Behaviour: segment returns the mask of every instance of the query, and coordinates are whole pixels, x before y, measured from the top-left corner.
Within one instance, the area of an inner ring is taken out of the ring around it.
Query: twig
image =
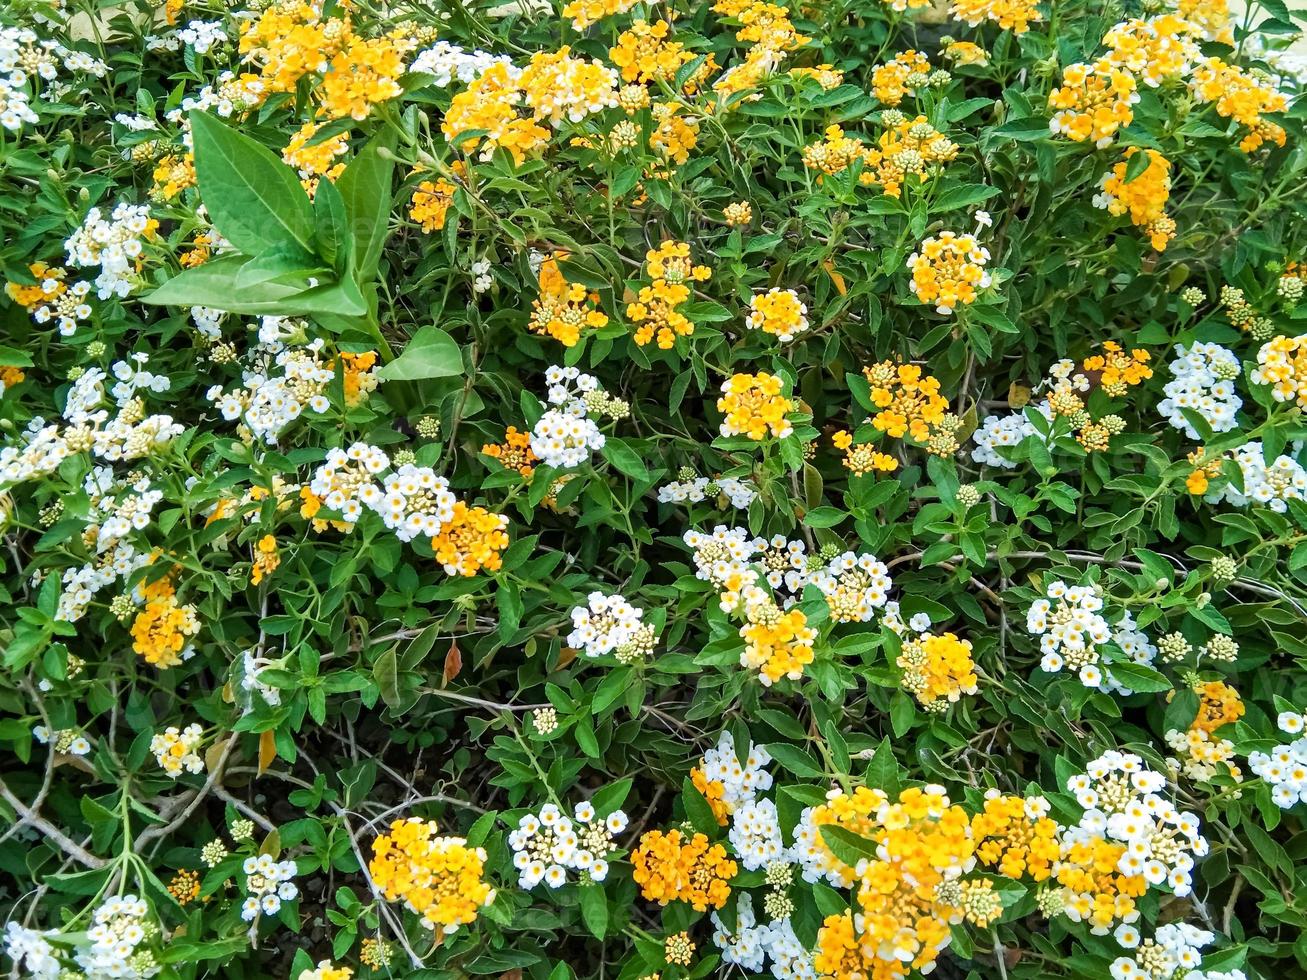
[[[37,813],[12,793],[4,781],[0,778],[0,795],[19,815],[19,826],[29,825],[36,829],[71,858],[91,869],[100,869],[106,867],[109,862],[90,853],[76,843],[54,825]]]

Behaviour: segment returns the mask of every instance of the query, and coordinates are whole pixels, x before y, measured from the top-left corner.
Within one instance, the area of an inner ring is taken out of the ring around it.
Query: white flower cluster
[[[434,45],[418,53],[409,66],[408,72],[434,76],[434,84],[443,89],[456,81],[469,84],[497,62],[511,67],[511,62],[507,57],[493,55],[476,49],[470,51],[445,41],[437,41]]]
[[[249,697],[243,699],[252,708],[254,694],[258,695],[268,706],[275,707],[280,705],[281,701],[279,689],[263,682],[260,678],[262,671],[274,666],[274,662],[259,656],[254,648],[243,650],[238,670],[240,691]]]
[[[84,616],[96,594],[108,586],[121,579],[125,579],[138,569],[149,563],[150,557],[148,552],[139,552],[130,542],[120,541],[107,549],[96,557],[95,561],[82,566],[66,568],[61,577],[62,589],[55,615],[56,620],[64,622],[76,622]]]
[[[456,499],[444,477],[437,476],[431,467],[421,467],[406,463],[385,478],[383,485],[384,495],[374,508],[381,517],[386,527],[394,532],[399,540],[407,542],[420,535],[432,538],[439,534],[444,525],[453,520]]]
[[[121,202],[115,207],[107,220],[98,206],[89,210],[81,226],[65,243],[68,262],[76,267],[101,269],[94,283],[100,300],[128,296],[133,286],[131,277],[143,251],[143,238],[153,230],[148,207]]]
[[[776,804],[768,799],[743,801],[733,812],[728,837],[733,848],[746,870],[757,870],[774,861],[782,860],[786,852]]]
[[[382,501],[382,491],[373,479],[390,465],[389,457],[380,448],[356,441],[346,449],[334,447],[328,451],[326,460],[315,472],[308,489],[326,507],[340,515],[344,523],[352,525],[362,516],[365,507],[375,509]]]
[[[73,336],[81,322],[88,320],[92,314],[92,307],[84,301],[91,289],[91,283],[84,281],[77,281],[65,289],[59,290],[62,281],[48,277],[41,284],[42,290],[50,299],[32,308],[32,318],[38,323],[55,322],[61,336]]]
[[[242,906],[241,918],[245,921],[253,921],[262,913],[272,915],[280,911],[282,901],[292,901],[298,897],[298,889],[292,879],[298,874],[295,860],[276,861],[267,853],[245,858],[242,870],[246,876],[245,889],[247,895]]]
[[[790,860],[799,865],[803,879],[808,882],[824,881],[836,888],[849,888],[853,885],[852,869],[839,860],[834,859],[820,832],[820,828],[814,818],[816,807],[809,806],[804,808],[794,830],[795,839],[789,854]],[[834,801],[846,795],[841,788],[832,788],[826,792],[827,801]],[[879,790],[872,791],[879,794]]]
[[[1288,508],[1286,501],[1307,499],[1307,470],[1289,456],[1280,455],[1268,466],[1265,461],[1262,442],[1253,440],[1233,452],[1233,457],[1240,467],[1244,486],[1242,492],[1227,482],[1222,488],[1208,492],[1204,499],[1208,502],[1228,502],[1239,508],[1256,504],[1266,505],[1275,513],[1285,513]]]
[[[764,965],[770,928],[767,924],[759,924],[753,909],[752,898],[747,892],[741,892],[736,909],[736,923],[734,931],[728,930],[718,912],[711,913],[711,921],[714,928],[712,939],[715,945],[722,950],[722,963],[737,966],[742,970],[753,972],[761,971]]]
[[[1307,802],[1307,735],[1304,735],[1305,721],[1304,714],[1285,710],[1278,715],[1277,724],[1281,731],[1296,738],[1291,742],[1277,745],[1268,753],[1254,751],[1249,756],[1249,768],[1270,786],[1272,799],[1279,808],[1288,809],[1300,802]]]
[[[566,640],[568,646],[584,652],[587,657],[596,657],[615,652],[618,648],[635,640],[643,625],[643,610],[633,606],[620,595],[606,596],[596,590],[587,596],[587,605],[574,607],[571,612],[573,627]]]
[[[1104,679],[1099,665],[1099,648],[1112,640],[1112,630],[1099,612],[1103,607],[1103,596],[1096,585],[1070,586],[1058,579],[1047,586],[1046,597],[1035,601],[1028,612],[1026,628],[1030,634],[1040,636],[1040,647],[1043,654],[1040,665],[1042,670],[1055,674],[1066,667],[1078,672],[1081,682],[1090,687],[1099,687]]]
[[[1197,815],[1179,810],[1159,792],[1167,785],[1165,776],[1147,769],[1139,756],[1110,750],[1086,766],[1086,772],[1069,778],[1066,789],[1085,810],[1078,823],[1066,829],[1062,839],[1063,854],[1078,844],[1105,839],[1126,846],[1115,868],[1123,876],[1144,878],[1149,886],[1166,884],[1178,898],[1191,894],[1194,859],[1205,855],[1210,845],[1201,834]],[[1065,911],[1076,922],[1087,916],[1093,900],[1088,893],[1071,896]],[[1136,909],[1124,915],[1121,920],[1128,924],[1139,917]],[[1107,934],[1107,927],[1094,926],[1094,934]]]
[[[203,737],[203,730],[199,724],[193,723],[182,730],[172,726],[152,737],[150,748],[160,766],[171,778],[175,779],[184,771],[194,774],[204,771],[204,761],[198,753]]]
[[[697,503],[724,496],[732,508],[746,510],[758,495],[755,485],[748,479],[696,477],[688,480],[674,481],[658,488],[658,501],[662,503]]]
[[[192,110],[211,111],[226,119],[236,113],[256,107],[263,102],[265,85],[261,79],[251,76],[238,76],[233,71],[225,71],[218,75],[215,84],[203,87],[197,96],[184,98],[179,106],[164,113],[167,121],[184,129],[184,142],[190,148],[189,114]]]
[[[51,732],[46,726],[40,725],[34,727],[32,733],[34,738],[41,744],[50,745],[55,753],[84,757],[90,753],[92,746],[87,738],[74,729],[62,729]]]
[[[42,932],[24,927],[14,920],[6,922],[4,937],[4,952],[11,960],[15,969],[25,970],[25,975],[33,980],[56,980],[63,968],[55,956],[55,949],[46,937],[58,934],[54,932]]]
[[[54,472],[71,453],[66,440],[61,436],[57,425],[46,425],[44,419],[38,417],[31,420],[22,433],[17,445],[8,445],[0,450],[0,490],[15,484],[39,478]]]
[[[83,372],[68,393],[63,415],[71,427],[64,434],[65,447],[69,453],[89,448],[95,456],[112,462],[137,460],[165,445],[184,431],[184,427],[165,414],[146,415],[144,405],[138,394],[142,390],[157,393],[167,392],[172,384],[166,376],[156,375],[144,369],[149,355],[140,353],[132,355],[131,362],[118,361],[111,368],[118,381],[107,393],[113,396],[119,411],[111,420],[107,410],[101,407],[106,397],[105,383],[109,376],[100,368],[90,368]]]
[[[93,914],[93,925],[86,931],[90,945],[77,949],[74,959],[87,980],[140,980],[156,975],[161,969],[151,950],[139,948],[141,944],[158,933],[158,925],[145,919],[150,912],[147,903],[135,895],[130,894],[107,899]]]
[[[1005,469],[1013,469],[1018,465],[998,452],[1001,447],[1014,447],[1027,437],[1037,435],[1036,429],[1022,412],[1000,416],[996,415],[987,416],[973,434],[972,438],[976,445],[972,450],[972,458],[977,463]]]
[[[1124,925],[1116,930],[1115,936],[1122,947],[1135,950],[1134,955],[1118,957],[1110,966],[1112,980],[1152,980],[1180,976],[1193,980],[1197,974],[1191,972],[1200,966],[1202,961],[1201,950],[1212,943],[1215,938],[1214,934],[1183,922],[1173,922],[1158,928],[1152,939],[1141,941],[1139,934],[1132,926]]]
[[[834,620],[838,622],[869,622],[875,614],[875,610],[885,606],[892,583],[887,566],[873,555],[867,554],[859,555],[849,550],[835,557],[823,568],[810,577],[810,582],[820,590],[826,598]]]
[[[513,865],[519,872],[519,887],[529,889],[543,881],[551,888],[557,889],[566,883],[568,869],[587,875],[591,882],[605,881],[609,868],[607,856],[617,848],[613,838],[628,826],[628,816],[620,809],[600,819],[592,803],[584,802],[575,805],[573,817],[569,820],[555,804],[545,804],[538,814],[525,814],[519,820],[518,827],[508,835],[509,845],[513,852]]]
[[[531,450],[544,464],[557,468],[577,467],[590,459],[592,453],[603,449],[606,439],[590,416],[584,397],[588,393],[601,391],[598,380],[574,367],[551,366],[546,372],[549,405],[556,406],[544,412],[533,428],[530,439]]]
[[[1240,361],[1231,351],[1217,344],[1196,342],[1191,346],[1175,345],[1176,358],[1168,365],[1173,378],[1164,387],[1164,398],[1158,405],[1158,410],[1172,427],[1183,431],[1189,439],[1200,440],[1200,434],[1181,412],[1186,409],[1194,411],[1206,421],[1214,433],[1226,432],[1237,426],[1236,416],[1243,403],[1236,390],[1235,381],[1241,374]]]
[[[488,291],[493,286],[493,278],[490,273],[492,263],[487,259],[481,259],[472,263],[470,270],[473,277],[472,287],[474,294],[480,295]]]
[[[772,958],[771,973],[778,980],[816,980],[817,975],[812,954],[794,932],[790,917],[771,922],[764,938],[767,954]]]
[[[0,25],[0,126],[15,132],[21,129],[24,123],[37,123],[40,119],[31,108],[29,84],[38,79],[48,82],[56,82],[60,60],[67,71],[102,77],[107,73],[107,66],[85,53],[70,50],[55,42],[41,39],[31,29]],[[49,98],[54,92],[47,94],[47,101],[58,101]]]
[[[745,804],[753,801],[756,795],[771,788],[774,778],[765,768],[773,760],[764,746],[749,742],[743,761],[737,754],[737,748],[730,732],[722,732],[717,745],[704,753],[698,768],[707,782],[720,784],[722,788],[721,800],[728,812],[732,813]]]
[[[176,32],[176,37],[184,44],[192,48],[198,54],[205,54],[213,47],[227,42],[228,38],[223,22],[218,20],[207,21],[201,20],[192,20],[183,28],[179,28]]]

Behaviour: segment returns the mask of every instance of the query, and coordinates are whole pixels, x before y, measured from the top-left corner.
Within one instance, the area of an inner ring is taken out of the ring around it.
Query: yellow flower
[[[190,639],[199,633],[199,623],[195,608],[191,605],[178,603],[170,578],[166,576],[141,588],[145,603],[134,619],[131,630],[134,642],[133,649],[150,664],[165,669],[179,665],[191,655]]]
[[[652,282],[641,288],[635,301],[627,305],[626,316],[638,325],[633,339],[642,347],[655,340],[660,349],[672,349],[678,336],[691,336],[695,325],[676,308],[690,301],[692,282],[709,280],[712,273],[706,266],[693,266],[690,259],[689,244],[666,240],[657,248],[646,252],[646,272]]]
[[[1105,209],[1115,216],[1128,214],[1132,223],[1146,231],[1155,250],[1164,251],[1168,243],[1175,235],[1175,222],[1165,215],[1165,206],[1169,198],[1171,186],[1170,170],[1172,164],[1156,150],[1145,149],[1149,161],[1144,170],[1132,179],[1126,178],[1129,162],[1139,150],[1135,146],[1126,149],[1122,159],[1100,182],[1101,193],[1094,198],[1095,205]]]
[[[1049,106],[1057,111],[1050,122],[1050,131],[1064,135],[1076,142],[1091,141],[1100,149],[1109,145],[1119,129],[1130,124],[1133,119],[1133,106],[1139,99],[1133,74],[1112,65],[1106,58],[1092,64],[1077,63],[1067,66],[1063,73],[1062,84],[1050,93]]]
[[[562,17],[571,18],[573,28],[578,31],[582,31],[596,22],[606,17],[626,12],[635,6],[636,0],[572,0],[562,8]]]
[[[301,181],[311,196],[319,178],[324,176],[333,183],[344,170],[345,163],[337,159],[348,152],[348,134],[342,132],[314,145],[308,145],[321,127],[314,122],[304,124],[294,135],[282,153],[283,161],[298,170]]]
[[[994,23],[1004,30],[1009,30],[1016,34],[1026,33],[1031,22],[1038,23],[1043,19],[1036,7],[1037,0],[953,0],[950,10],[951,16],[975,28],[985,21]]]
[[[687,840],[678,829],[666,832],[654,830],[644,833],[631,857],[634,881],[640,886],[642,897],[664,906],[673,901],[687,902],[698,912],[723,908],[730,895],[729,881],[737,874],[738,865],[728,857],[722,844],[710,844],[706,835],[697,833]]]
[[[753,295],[750,299],[750,312],[746,318],[746,325],[751,329],[759,330],[776,337],[783,342],[788,342],[808,329],[807,308],[794,290],[774,287],[767,292]]]
[[[389,833],[381,835],[372,844],[373,855],[368,868],[375,888],[389,901],[401,900],[430,927],[439,927],[444,934],[454,933],[460,926],[474,922],[480,911],[492,903],[496,892],[483,880],[486,854],[482,848],[469,848],[463,838],[437,836],[438,827],[435,822],[413,817],[393,822]]]
[[[667,160],[683,166],[688,160],[690,151],[696,146],[700,124],[693,118],[680,115],[682,108],[681,104],[665,103],[655,103],[651,109],[657,125],[650,137],[650,147],[657,151]]]
[[[950,231],[941,231],[939,235],[927,238],[909,258],[907,264],[912,273],[910,288],[922,303],[934,305],[938,313],[949,315],[960,305],[975,303],[978,289],[987,288],[991,278],[985,270],[990,254],[971,234],[959,235]]]
[[[361,121],[367,118],[373,106],[399,96],[403,92],[397,80],[405,71],[403,55],[413,47],[412,42],[383,37],[367,40],[356,38],[330,61],[330,70],[323,75],[320,91],[323,111],[331,118],[349,117]]]
[[[521,117],[518,107],[524,97],[516,77],[504,63],[495,62],[463,91],[455,95],[442,123],[442,132],[451,143],[458,143],[463,152],[470,153],[480,146],[482,159],[490,159],[497,146],[507,149],[519,165],[524,161],[526,154],[544,145],[550,133],[531,119]],[[460,140],[461,134],[477,130],[486,131],[484,136]]]
[[[505,468],[517,470],[521,476],[529,479],[534,471],[535,464],[539,461],[530,446],[530,433],[520,432],[513,426],[509,426],[506,431],[504,441],[499,444],[484,444],[480,453],[498,460]]]
[[[758,442],[770,435],[775,438],[784,438],[794,430],[785,416],[794,409],[793,402],[783,394],[783,383],[779,377],[761,371],[756,375],[737,373],[722,384],[722,396],[715,405],[725,416],[720,426],[722,436],[744,435]]]
[[[844,453],[843,465],[855,475],[860,476],[872,472],[892,472],[898,468],[898,462],[894,457],[876,450],[872,444],[853,445],[853,437],[848,431],[840,430],[832,436],[833,444]]]
[[[335,967],[330,960],[322,960],[317,964],[316,968],[303,970],[299,974],[297,980],[349,980],[353,975],[352,969],[345,967]]]
[[[752,220],[753,215],[751,205],[746,201],[739,201],[727,205],[723,212],[723,216],[727,225],[731,227],[737,227],[748,225]]]
[[[1226,64],[1220,58],[1207,58],[1197,65],[1190,79],[1190,90],[1201,103],[1212,103],[1220,116],[1231,119],[1248,130],[1239,143],[1240,150],[1249,154],[1268,141],[1282,147],[1286,143],[1286,132],[1281,126],[1263,118],[1264,113],[1286,111],[1289,99],[1269,83],[1255,79],[1238,66]]]
[[[659,20],[652,24],[643,19],[636,19],[628,30],[620,35],[616,45],[610,49],[609,56],[615,66],[621,70],[623,81],[645,83],[672,80],[682,65],[694,59],[695,55],[685,50],[681,43],[668,40],[672,27],[666,20]]]
[[[906,50],[885,64],[873,69],[871,81],[873,93],[880,102],[891,107],[898,106],[906,96],[916,96],[917,78],[922,78],[931,71],[931,66],[926,56],[913,50]]]
[[[783,612],[772,603],[749,605],[747,612],[749,619],[739,630],[739,636],[747,642],[741,654],[741,665],[759,671],[759,679],[765,687],[785,678],[796,680],[801,678],[805,667],[813,662],[814,656],[813,645],[817,636],[816,630],[808,626],[806,615],[796,608]]]
[[[1271,385],[1273,400],[1283,403],[1295,404],[1300,408],[1307,408],[1307,334],[1293,337],[1277,336],[1260,348],[1257,357],[1258,365],[1251,377],[1252,383]]]
[[[157,200],[167,201],[172,199],[186,189],[196,185],[196,177],[193,154],[189,152],[180,155],[168,154],[158,161],[153,174],[154,185],[150,195]]]
[[[509,521],[506,516],[494,514],[480,507],[469,508],[462,500],[455,504],[454,517],[443,526],[439,534],[432,541],[432,548],[436,558],[448,575],[473,576],[483,569],[493,571],[501,567],[501,552],[508,546],[509,540],[505,530]]]
[[[423,181],[418,184],[411,197],[409,213],[411,218],[420,224],[423,232],[430,233],[442,230],[445,225],[448,211],[453,201],[453,196],[457,189],[455,185],[441,178],[434,181]]]
[[[941,53],[945,59],[952,62],[956,65],[975,65],[982,66],[988,64],[989,55],[983,48],[973,42],[952,40],[942,46]]]
[[[977,690],[977,676],[971,654],[971,644],[950,632],[941,635],[927,634],[904,641],[897,663],[904,673],[901,683],[927,711],[937,712],[958,701],[963,694],[975,694]]]
[[[552,337],[568,347],[576,346],[583,328],[600,328],[608,324],[608,318],[598,307],[598,293],[589,293],[584,286],[566,281],[558,265],[558,259],[565,257],[566,253],[556,253],[542,262],[538,277],[540,292],[534,303],[528,327],[532,332]]]
[[[987,795],[982,811],[972,817],[972,833],[976,841],[976,856],[983,865],[996,868],[1004,876],[1015,879],[1027,876],[1037,882],[1048,880],[1060,855],[1059,828],[1056,822],[1047,816],[1048,804],[1042,797],[1003,796],[992,790],[993,795]]]
[[[255,551],[255,556],[251,569],[251,584],[258,585],[262,582],[264,578],[279,566],[280,560],[275,536],[270,533],[258,540]]]

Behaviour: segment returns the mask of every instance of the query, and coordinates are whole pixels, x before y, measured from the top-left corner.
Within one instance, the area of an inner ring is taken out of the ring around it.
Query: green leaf
[[[966,185],[947,189],[931,204],[931,211],[936,213],[959,209],[983,202],[999,194],[999,189],[982,185]]]
[[[637,480],[650,480],[650,475],[642,457],[623,440],[613,437],[607,437],[601,454],[612,463],[620,472]]]
[[[770,755],[784,768],[798,776],[808,778],[824,778],[826,774],[811,755],[799,747],[786,743],[770,743],[766,747]]]
[[[29,367],[33,365],[31,357],[25,352],[4,345],[0,345],[0,366]]]
[[[1135,692],[1159,692],[1172,690],[1173,685],[1164,675],[1154,668],[1144,665],[1131,662],[1114,663],[1107,664],[1107,672],[1119,683]]]
[[[695,786],[689,777],[683,778],[682,799],[686,812],[686,816],[696,831],[709,835],[714,835],[719,829],[719,824],[710,804]]]
[[[609,913],[606,893],[601,885],[593,884],[580,888],[580,905],[582,918],[587,928],[596,939],[603,939],[608,925]]]
[[[276,246],[297,246],[310,254],[313,246],[313,226],[310,203],[296,173],[267,148],[222,123],[209,114],[197,110],[190,112],[197,184],[214,227],[240,251],[253,256]]]
[[[412,381],[457,376],[463,374],[463,360],[461,350],[453,338],[436,326],[428,326],[420,329],[411,339],[401,354],[378,372],[379,379],[383,381]]]
[[[355,247],[354,268],[356,279],[361,283],[370,282],[376,277],[382,252],[389,229],[389,217],[392,199],[391,187],[394,167],[394,159],[388,155],[393,150],[395,135],[391,129],[383,129],[349,164],[336,182],[336,187],[344,203]]]
[[[313,203],[315,226],[315,239],[318,255],[343,277],[348,273],[353,254],[354,240],[344,201],[334,184],[324,178],[319,180]]]
[[[828,824],[824,824],[818,827],[823,839],[837,859],[851,867],[857,865],[862,859],[874,859],[876,855],[876,843],[844,827]]]

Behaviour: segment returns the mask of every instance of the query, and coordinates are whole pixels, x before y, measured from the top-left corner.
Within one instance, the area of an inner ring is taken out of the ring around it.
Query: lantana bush
[[[1294,48],[1307,17],[1284,0],[1091,0],[402,0],[4,0],[0,29],[0,972],[40,980],[372,980],[693,980],[741,975],[796,980],[1287,980],[1307,973],[1307,73]]]

